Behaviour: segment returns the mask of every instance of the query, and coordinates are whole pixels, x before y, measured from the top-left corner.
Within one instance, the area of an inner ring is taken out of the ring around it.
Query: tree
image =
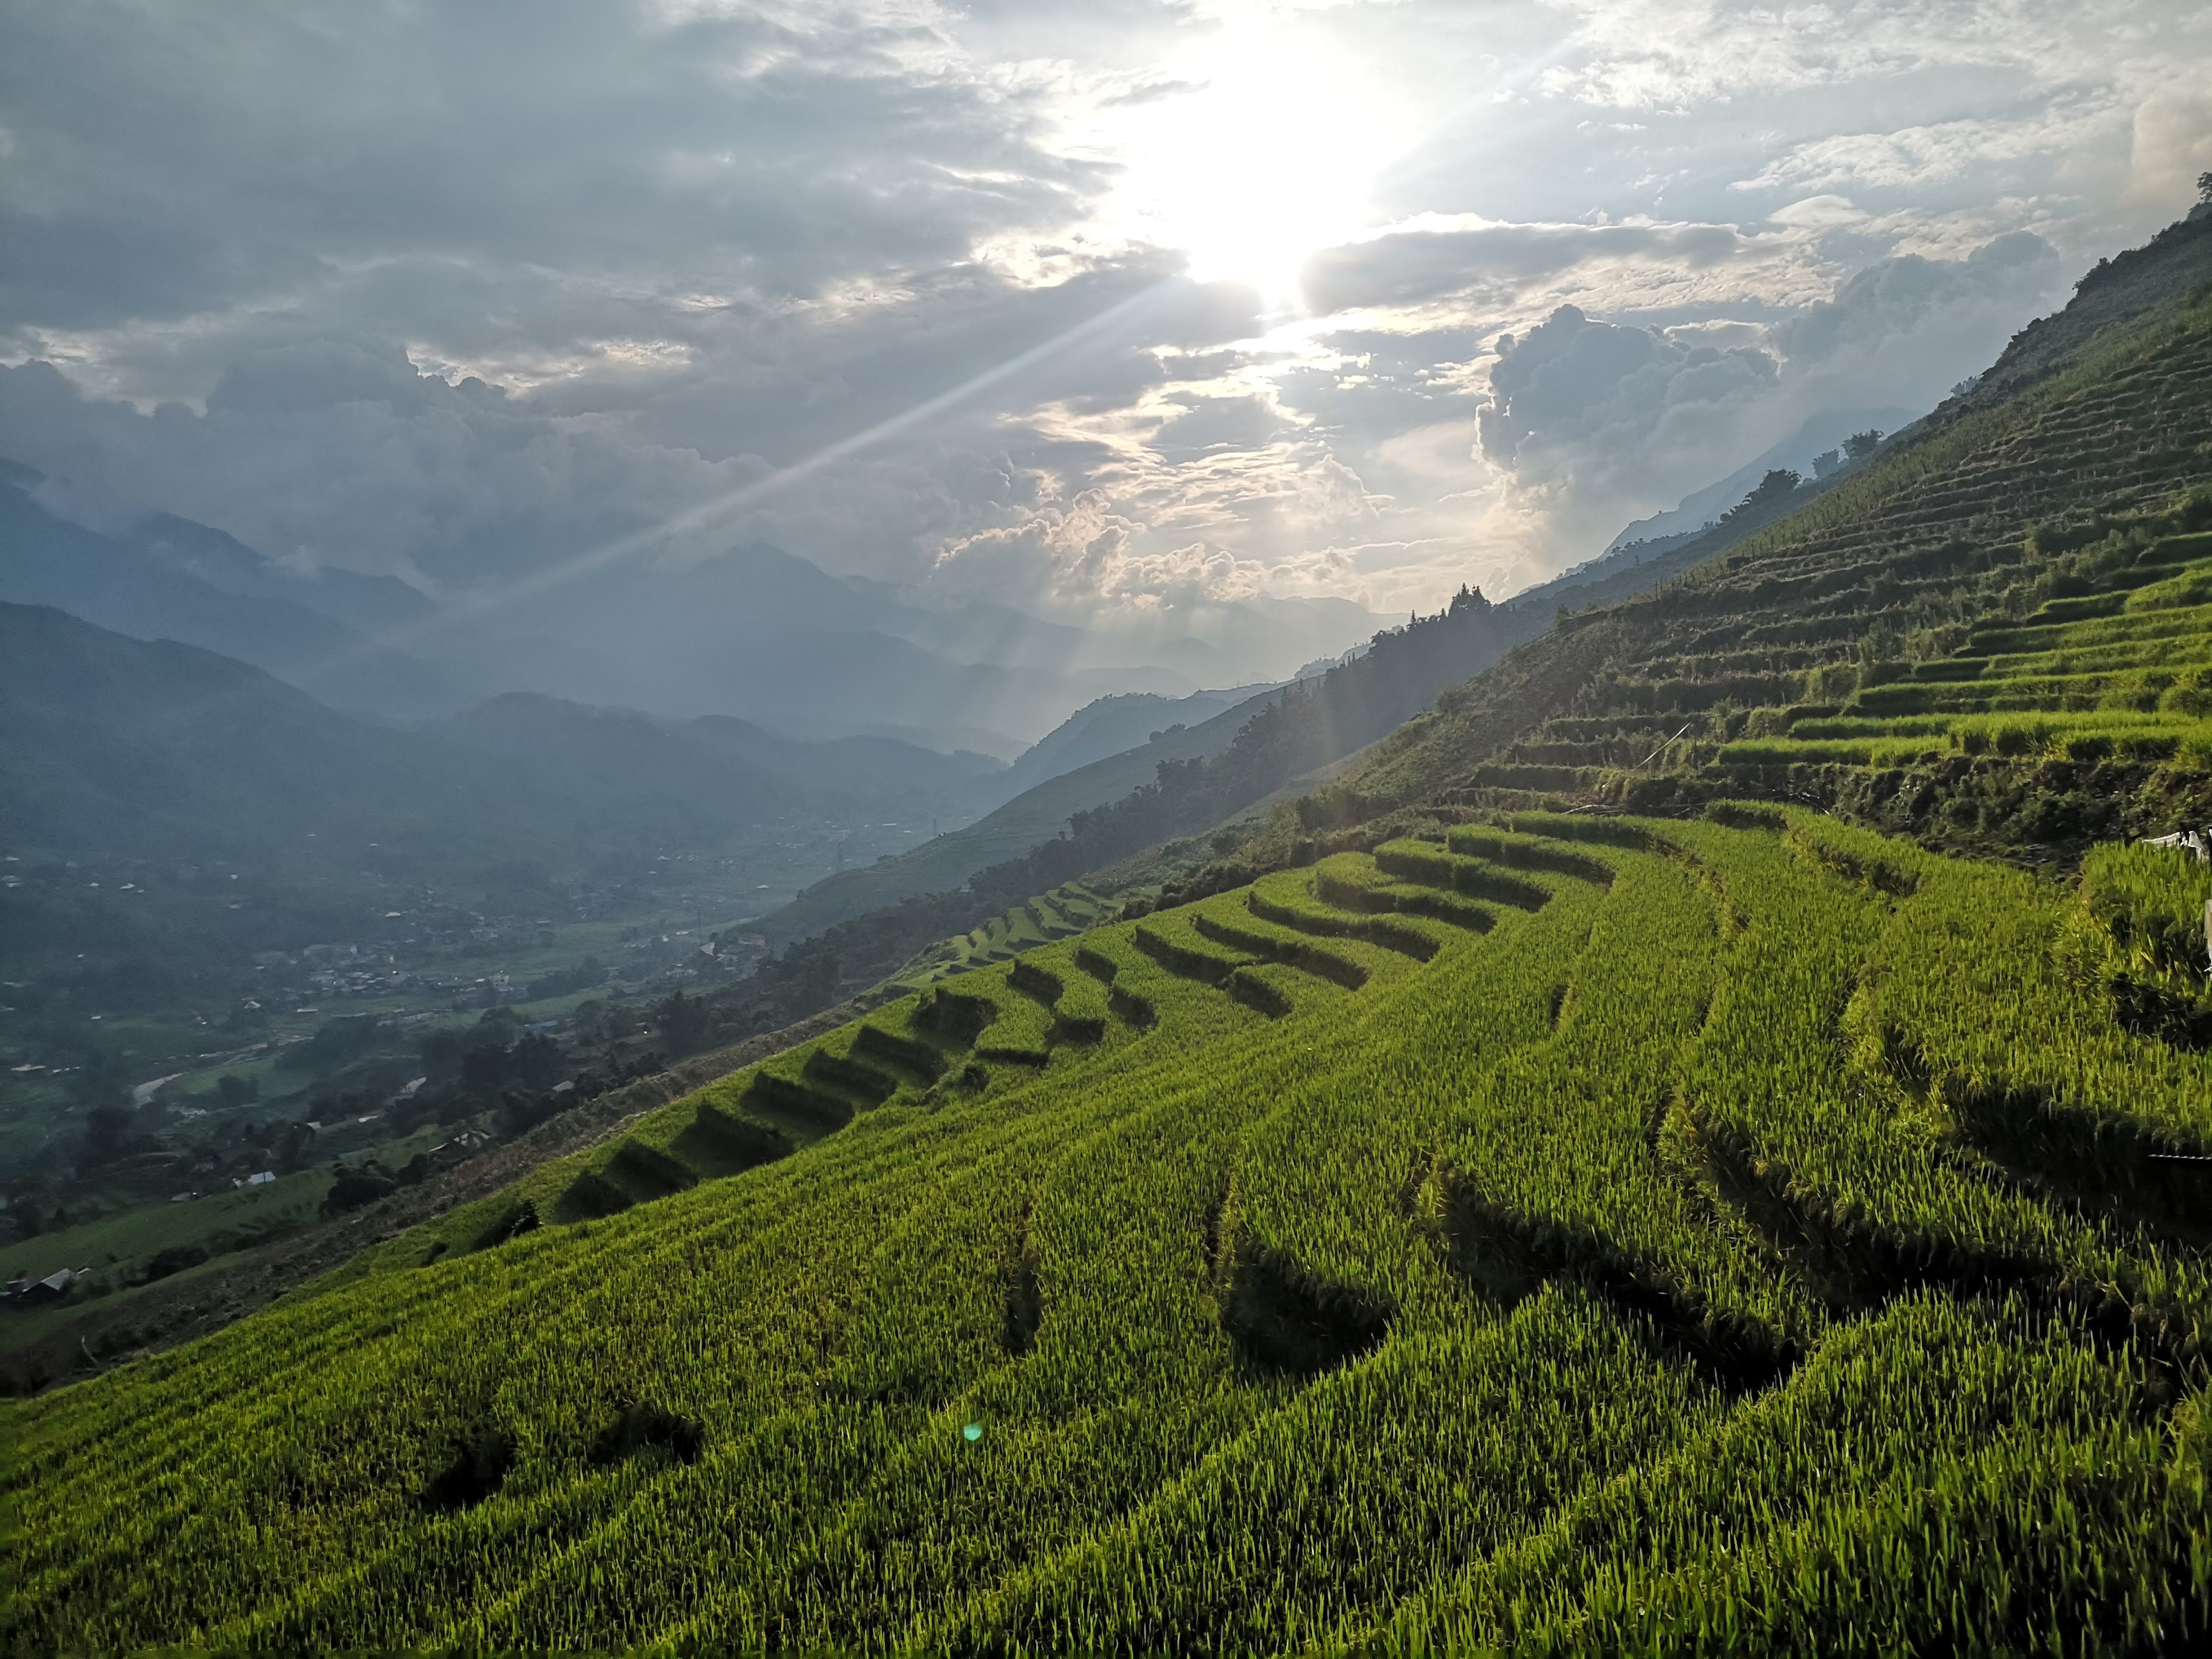
[[[1874,452],[1884,435],[1881,429],[1870,428],[1853,434],[1846,440],[1844,447],[1845,452],[1851,459],[1859,460]]]
[[[1446,614],[1456,617],[1466,612],[1485,613],[1492,609],[1492,602],[1487,599],[1479,586],[1470,587],[1463,584],[1452,599]]]
[[[2212,204],[2212,170],[2198,175],[2197,185],[2200,195],[2200,203],[2206,204]]]
[[[295,1121],[286,1126],[278,1139],[274,1155],[274,1160],[279,1173],[291,1173],[303,1167],[316,1133],[303,1121]]]
[[[116,1162],[133,1151],[137,1143],[135,1110],[125,1106],[109,1104],[94,1107],[87,1115],[85,1146],[80,1159],[81,1167],[89,1170]]]
[[[1754,489],[1751,490],[1739,505],[1723,516],[1724,523],[1742,514],[1756,512],[1781,501],[1794,494],[1802,481],[1801,475],[1791,469],[1771,469]]]
[[[399,1182],[379,1163],[370,1159],[356,1168],[334,1162],[331,1170],[334,1181],[320,1207],[325,1217],[334,1216],[365,1206],[396,1190]]]
[[[690,1053],[704,1043],[711,1025],[711,1016],[702,1000],[688,996],[680,989],[671,993],[654,1010],[654,1024],[676,1054]]]

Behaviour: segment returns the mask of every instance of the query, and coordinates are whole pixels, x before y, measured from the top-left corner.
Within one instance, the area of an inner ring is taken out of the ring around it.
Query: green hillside
[[[2069,311],[2024,331],[1983,382],[2027,388],[1994,404],[1966,398],[1882,449],[1877,462],[1808,506],[1645,597],[1569,617],[1395,733],[1331,794],[1304,808],[1308,826],[1356,822],[1395,803],[1437,799],[1497,808],[1573,804],[1664,808],[1744,792],[1826,804],[1879,826],[1966,849],[2011,854],[2034,845],[2075,854],[2094,839],[2212,819],[2200,692],[2212,523],[2212,217],[2183,224],[2088,277]]]
[[[914,989],[994,963],[1009,961],[1018,954],[1053,940],[1079,933],[1097,924],[1115,906],[1080,883],[1070,883],[1027,900],[962,934],[939,942],[921,951],[888,981],[897,989]]]
[[[2208,1433],[2199,1401],[2210,1206],[2179,1158],[2212,1153],[2212,1065],[2116,1024],[2101,985],[2051,946],[2132,914],[1996,866],[1951,861],[1804,813],[1733,809],[1716,821],[1532,820],[1400,841],[1046,947],[905,1002],[645,1119],[623,1139],[386,1247],[337,1284],[201,1342],[20,1407],[11,1638],[29,1648],[706,1645],[1024,1651],[1334,1647],[1613,1652],[2154,1647],[2206,1626]],[[2195,866],[2158,849],[2128,855],[2155,876]]]

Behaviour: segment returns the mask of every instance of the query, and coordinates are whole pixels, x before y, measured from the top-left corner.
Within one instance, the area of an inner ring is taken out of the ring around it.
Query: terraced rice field
[[[2174,793],[2203,793],[2212,755],[2212,292],[2200,288],[2093,346],[2071,367],[2032,390],[1908,446],[1655,593],[1607,611],[1570,617],[1488,675],[1439,699],[1439,717],[1384,748],[1344,786],[1368,803],[1435,800],[1498,811],[1575,798],[1649,806],[1719,788],[1851,799],[1833,777],[1790,776],[1792,768],[1911,768],[1959,761],[2028,769],[2049,761],[2178,768]]]
[[[1070,883],[1030,899],[963,934],[927,948],[900,969],[888,983],[901,989],[917,989],[948,978],[1009,961],[1024,951],[1075,934],[1095,924],[1113,906],[1081,883]]]
[[[1786,736],[1728,743],[1714,757],[1723,766],[1763,766],[1814,762],[1893,766],[1951,755],[2095,762],[2109,758],[2212,768],[2212,532],[2163,537],[2139,548],[2114,549],[2114,563],[2085,592],[2051,599],[2017,623],[2002,621],[1975,627],[1955,653],[1913,666],[1904,678],[1866,688],[1836,714],[1793,709]]]
[[[2081,893],[1769,807],[1735,807],[1706,822],[1520,817],[1383,845],[981,967],[638,1121],[622,1139],[381,1247],[341,1277],[223,1334],[15,1407],[7,1638],[24,1649],[692,1646],[804,1651],[2148,1652],[2203,1638],[2212,1611],[2204,1350],[2212,1194],[2182,1159],[2212,1155],[2212,1060],[2117,1018],[2112,985],[2209,884],[2173,854],[2124,848]]]

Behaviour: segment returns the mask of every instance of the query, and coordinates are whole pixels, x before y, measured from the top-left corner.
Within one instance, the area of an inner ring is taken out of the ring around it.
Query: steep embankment
[[[2212,1210],[2160,1158],[2212,1153],[2212,1063],[2118,1027],[2104,993],[2059,973],[2045,942],[2064,916],[2109,925],[2025,876],[1940,859],[1801,813],[1738,823],[1543,821],[1395,843],[1057,945],[891,1008],[644,1119],[625,1137],[371,1252],[343,1279],[210,1339],[19,1407],[9,1638],[34,1650],[153,1646],[620,1648],[660,1641],[771,1650],[1493,1650],[1595,1653],[2172,1648],[2205,1630],[2208,1441],[2199,1401]]]

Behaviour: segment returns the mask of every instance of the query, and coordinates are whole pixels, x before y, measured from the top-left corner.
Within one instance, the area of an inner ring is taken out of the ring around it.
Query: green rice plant
[[[2087,913],[2108,935],[2126,967],[2137,972],[2162,978],[2185,974],[2196,988],[2202,988],[2207,951],[2207,906],[2212,903],[2212,867],[2186,849],[2136,843],[2100,846],[2092,849],[2081,862],[2081,902]]]
[[[1447,831],[1446,844],[1449,851],[1510,868],[1541,870],[1583,880],[1609,884],[1614,872],[1601,860],[1536,835],[1504,833],[1475,826],[1459,826]]]
[[[1135,926],[1131,939],[1136,948],[1170,973],[1207,985],[1222,986],[1237,969],[1247,964],[1249,959],[1241,953],[1225,954],[1206,947],[1190,936],[1188,919],[1163,917]]]
[[[2050,1325],[2016,1304],[1992,1310],[1923,1294],[1838,1334],[1781,1390],[1691,1436],[1648,1470],[1617,1479],[1403,1609],[1366,1644],[1377,1652],[1796,1654],[1851,1647],[1881,1652],[2020,1651],[2027,1640],[2067,1651],[2154,1650],[2203,1626],[2209,1574],[2199,1547],[2205,1462],[2194,1423],[2179,1455],[2130,1414],[2136,1382],[2124,1358],[2099,1355],[2077,1328]]]
[[[1277,930],[1250,921],[1219,920],[1201,912],[1192,916],[1193,927],[1201,937],[1224,947],[1263,960],[1279,963],[1322,978],[1354,991],[1367,982],[1368,969],[1348,957],[1318,945],[1292,932]]]
[[[1054,1008],[1053,1037],[1055,1042],[1088,1043],[1101,1041],[1106,1035],[1109,1017],[1109,988],[1084,975],[1070,975]]]
[[[1317,902],[1312,896],[1310,879],[1299,875],[1266,878],[1246,892],[1246,907],[1253,916],[1278,927],[1323,938],[1358,938],[1424,962],[1431,958],[1440,946],[1439,938],[1419,926],[1378,916],[1345,914]]]
[[[1373,855],[1376,869],[1407,883],[1528,909],[1539,908],[1552,896],[1548,888],[1479,859],[1462,857],[1424,842],[1404,840],[1389,842],[1376,848]]]
[[[2065,959],[2066,929],[2182,913],[2188,898],[2134,848],[2099,856],[2081,890],[1765,806],[1705,820],[1565,819],[1583,835],[1472,855],[1547,894],[1455,927],[1403,907],[1453,903],[1463,854],[1416,842],[1420,884],[1354,854],[1024,953],[1053,1006],[983,967],[670,1105],[216,1334],[14,1405],[3,1638],[26,1650],[480,1650],[1696,1652],[2179,1650],[2207,1628],[2203,1321],[2211,1230],[2173,1153],[2212,1148],[2212,1059],[2126,1026]],[[894,1084],[865,1111],[838,1066]],[[541,1223],[471,1248],[527,1204]]]
[[[830,1052],[826,1047],[817,1047],[807,1055],[800,1068],[803,1079],[825,1090],[842,1091],[869,1107],[878,1106],[897,1091],[900,1083],[895,1076],[859,1060]]]
[[[1654,845],[1657,835],[1649,824],[1637,818],[1612,816],[1523,811],[1512,813],[1510,825],[1516,833],[1577,842],[1587,842],[1631,849],[1646,849]]]
[[[896,1033],[872,1021],[862,1024],[854,1036],[851,1051],[856,1058],[901,1070],[924,1083],[933,1082],[945,1071],[947,1059],[940,1048],[927,1042]]]
[[[2126,596],[2125,609],[2131,612],[2179,609],[2212,605],[2212,560],[2200,560],[2189,563],[2172,575],[2156,582],[2139,587]],[[2173,542],[2190,538],[2171,538],[2156,550],[2163,550]]]
[[[1006,983],[1049,1008],[1059,1000],[1064,988],[1060,978],[1048,969],[1029,960],[1018,960],[1008,969]]]

